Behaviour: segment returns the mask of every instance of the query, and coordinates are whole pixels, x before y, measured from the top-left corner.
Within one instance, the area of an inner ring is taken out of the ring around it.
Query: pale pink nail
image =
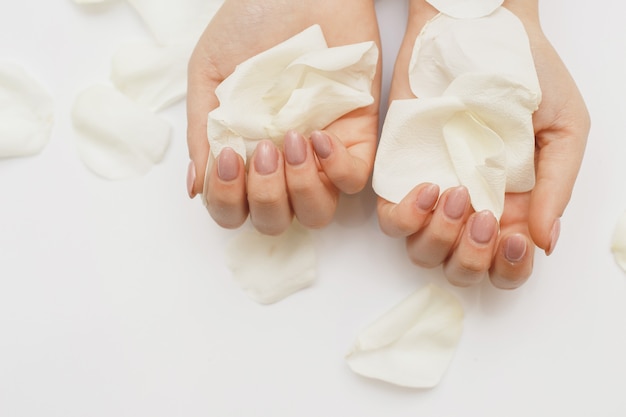
[[[560,235],[560,231],[561,227],[560,219],[557,218],[554,223],[551,232],[551,240],[550,245],[546,248],[545,252],[547,256],[551,255],[552,254],[554,250]]]
[[[223,181],[231,181],[237,178],[239,174],[239,165],[238,156],[236,152],[231,148],[225,147],[220,153],[217,160],[217,173],[219,178]]]
[[[190,198],[194,198],[196,194],[194,191],[194,187],[196,176],[196,170],[195,165],[193,161],[190,161],[188,166],[186,182],[187,182],[187,188],[188,194]]]
[[[473,215],[472,222],[470,228],[470,236],[473,241],[480,244],[485,244],[489,242],[495,234],[497,226],[497,222],[491,211],[482,211]]]
[[[315,152],[319,158],[324,159],[328,158],[332,152],[332,146],[329,138],[327,134],[321,131],[314,131],[311,135],[311,141],[314,148]]]
[[[426,212],[432,210],[439,196],[439,187],[434,184],[430,184],[422,189],[419,193],[416,200],[416,204],[419,210]]]

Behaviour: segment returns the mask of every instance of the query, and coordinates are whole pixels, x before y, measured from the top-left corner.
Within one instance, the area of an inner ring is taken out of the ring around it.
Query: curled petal
[[[294,129],[307,136],[313,130],[324,128],[333,121],[355,109],[372,104],[371,88],[378,58],[378,51],[374,41],[328,48],[319,24],[314,25],[291,38],[253,57],[239,65],[232,74],[217,87],[216,93],[221,105],[209,114],[207,133],[213,154],[217,156],[225,146],[231,147],[246,160],[253,152],[259,139],[271,139],[280,145],[287,130]]]
[[[161,161],[170,143],[170,126],[149,110],[137,104],[111,86],[103,85],[95,85],[82,92],[76,99],[72,113],[73,124],[77,133],[76,145],[83,162],[95,173],[107,179],[123,179],[142,175],[148,172],[153,165]]]
[[[38,153],[48,144],[53,124],[53,100],[48,92],[22,68],[16,65],[7,63],[0,63],[0,158],[26,156]]]
[[[429,388],[438,384],[446,370],[453,356],[461,336],[464,312],[461,304],[452,294],[432,285],[414,293],[377,320],[359,334],[353,347],[347,356],[347,363],[353,371],[364,376],[381,380],[397,385],[415,388]]]

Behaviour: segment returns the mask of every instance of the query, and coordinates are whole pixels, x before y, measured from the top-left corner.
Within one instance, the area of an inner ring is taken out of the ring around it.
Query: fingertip
[[[188,165],[187,172],[186,180],[187,190],[189,198],[193,199],[197,194],[195,190],[195,184],[197,173],[195,165],[193,161],[191,160]]]
[[[525,283],[532,273],[534,256],[534,246],[528,237],[521,233],[515,233],[502,238],[499,244],[493,267],[489,275],[491,283],[497,288],[507,290],[517,289]]]

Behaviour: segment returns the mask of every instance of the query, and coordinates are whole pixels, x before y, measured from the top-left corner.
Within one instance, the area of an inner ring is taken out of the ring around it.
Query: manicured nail
[[[194,187],[196,176],[196,171],[195,164],[191,161],[190,161],[188,166],[186,182],[187,184],[187,188],[188,194],[190,198],[194,198],[196,194],[194,191]]]
[[[304,138],[298,133],[294,131],[290,131],[285,135],[284,146],[285,158],[288,164],[293,165],[299,165],[305,162],[307,154],[307,146]]]
[[[217,173],[219,178],[223,181],[231,181],[237,178],[239,174],[239,165],[238,156],[236,152],[231,148],[223,148],[218,156],[217,161]]]
[[[313,147],[316,153],[319,158],[324,159],[328,158],[332,154],[332,149],[330,139],[327,134],[321,131],[314,131],[311,135],[311,139]]]
[[[487,244],[492,238],[496,230],[497,222],[493,214],[489,211],[485,210],[474,214],[470,228],[470,238],[475,242],[481,244]]]
[[[504,245],[504,255],[507,260],[512,263],[516,263],[522,260],[527,250],[527,245],[526,240],[523,236],[519,234],[515,234],[507,238]]]
[[[554,223],[551,232],[551,241],[549,246],[545,251],[546,255],[548,256],[552,254],[554,250],[560,235],[560,231],[561,227],[560,219],[557,218]]]
[[[466,209],[469,198],[468,192],[465,187],[458,187],[449,193],[444,206],[444,212],[446,216],[453,220],[460,219],[463,215]]]
[[[422,189],[419,193],[416,200],[416,204],[419,210],[426,212],[431,211],[437,201],[439,194],[439,187],[434,184],[430,184]]]
[[[262,141],[257,146],[254,159],[255,169],[260,175],[268,175],[274,173],[278,167],[278,153],[276,148],[272,142],[268,141]]]

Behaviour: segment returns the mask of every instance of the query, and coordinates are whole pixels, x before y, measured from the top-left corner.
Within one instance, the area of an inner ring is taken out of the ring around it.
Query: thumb
[[[569,201],[582,160],[586,142],[588,128],[580,127],[555,131],[548,130],[537,134],[537,142],[539,146],[536,161],[536,184],[531,194],[529,218],[529,227],[531,236],[536,245],[545,250],[546,254],[550,255],[554,249],[560,233],[560,220]]]

